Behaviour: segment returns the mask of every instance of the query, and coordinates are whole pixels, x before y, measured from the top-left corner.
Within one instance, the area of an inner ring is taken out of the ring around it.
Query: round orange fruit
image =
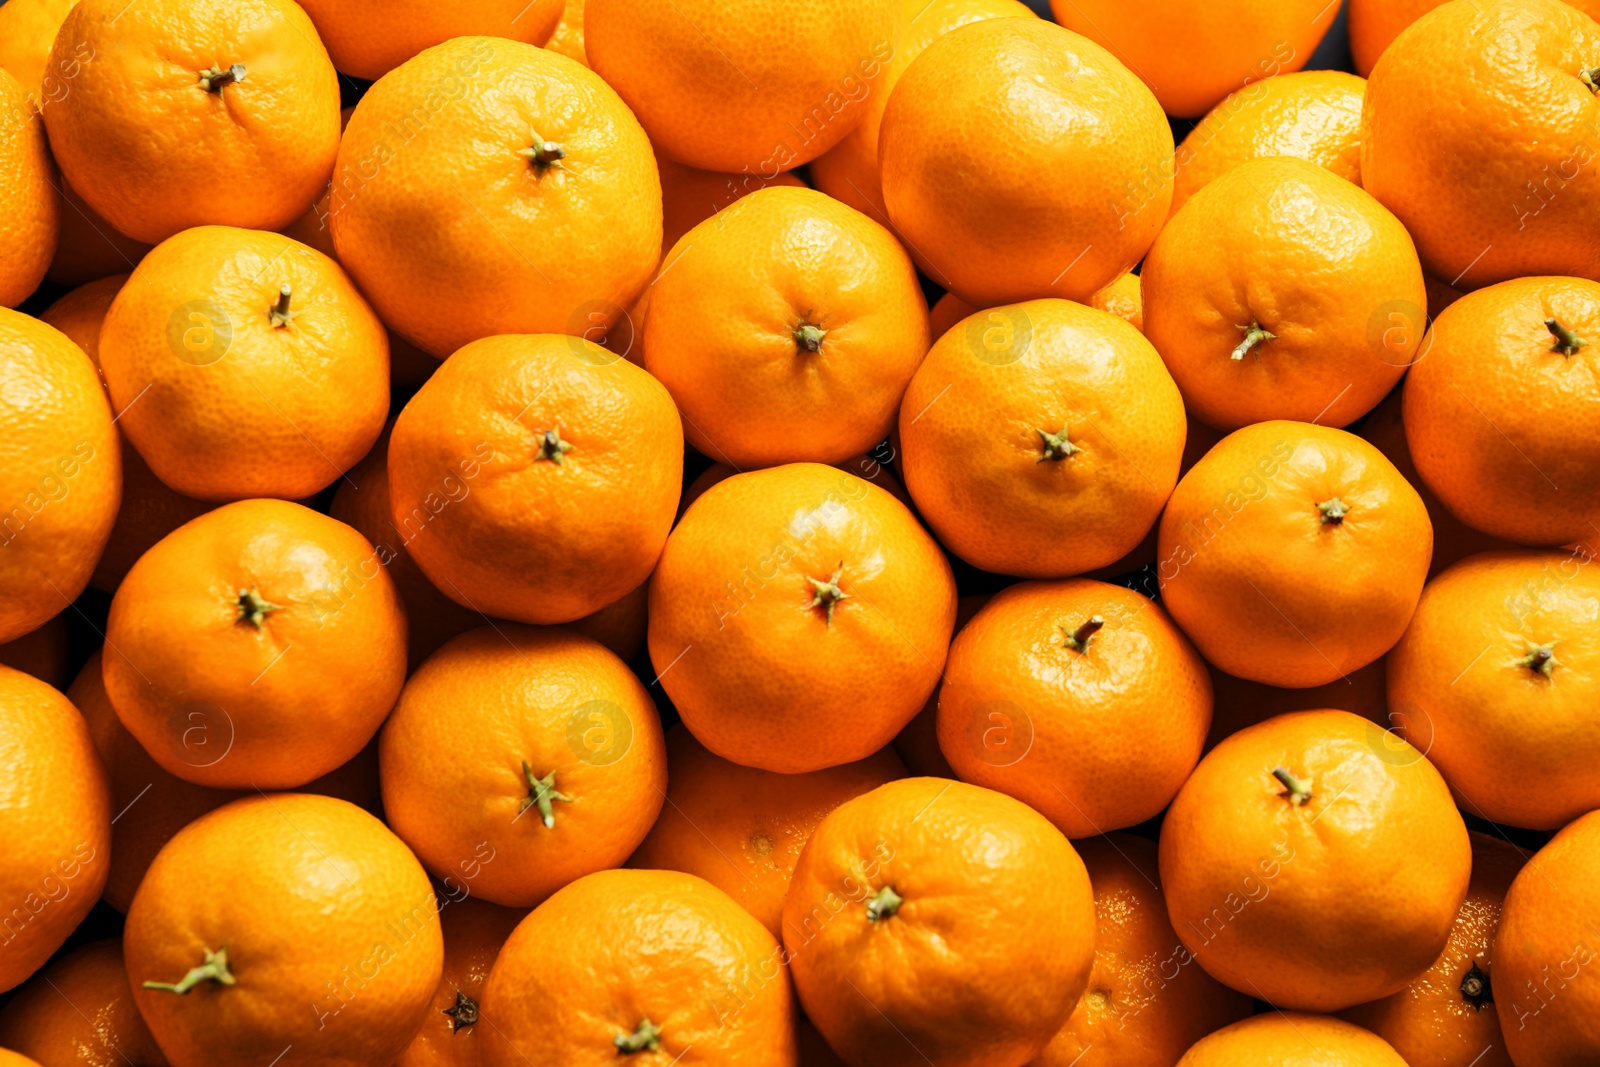
[[[1600,24],[1559,0],[1512,0],[1489,5],[1457,1],[1434,8],[1402,31],[1372,69],[1363,108],[1361,170],[1364,187],[1398,217],[1412,235],[1427,273],[1463,291],[1530,274],[1600,277],[1600,246],[1593,221],[1600,210],[1600,175],[1595,172],[1593,137],[1600,112],[1589,69],[1600,63]]]
[[[456,37],[475,36],[499,38],[536,45],[545,45],[562,16],[563,0],[467,0],[461,3],[438,4],[420,0],[405,0],[400,4],[353,0],[307,0],[303,5],[338,70],[364,79],[376,80],[426,49]],[[459,91],[459,81],[444,88]]]
[[[899,79],[883,117],[878,150],[886,207],[896,229],[927,263],[932,279],[979,308],[1049,296],[1086,300],[1142,259],[1166,218],[1172,191],[1173,142],[1170,128],[1150,92],[1107,51],[1087,39],[1037,18],[994,18],[963,25],[931,43]],[[1040,119],[1045,114],[1075,116],[1065,125]]]
[[[1600,909],[1600,813],[1591,812],[1566,826],[1526,864],[1505,896],[1493,947],[1494,1004],[1508,1052],[1516,1067],[1580,1067],[1600,1058],[1600,1036],[1595,1027],[1600,1015],[1600,994],[1589,968],[1596,962],[1596,928]]]
[[[143,259],[112,302],[101,329],[98,357],[121,429],[160,479],[184,496],[218,501],[260,496],[305,498],[329,484],[364,455],[380,432],[389,401],[389,345],[382,325],[336,261],[277,233],[207,226],[187,230],[165,241]]]
[[[201,785],[274,789],[299,786],[347,762],[368,743],[393,706],[406,676],[405,612],[371,544],[345,524],[288,501],[250,500],[225,506],[191,521],[163,539],[134,565],[112,599],[103,672],[106,690],[123,724],[167,772]]]
[[[928,348],[928,311],[913,265],[892,234],[863,215],[812,189],[774,188],[756,191],[689,231],[669,253],[664,271],[652,288],[644,330],[644,367],[667,387],[682,413],[687,441],[702,453],[738,468],[766,467],[793,461],[834,463],[868,450],[887,437],[906,386]]]
[[[1431,967],[1398,994],[1341,1012],[1342,1018],[1366,1028],[1388,1041],[1412,1067],[1512,1067],[1494,1005],[1492,947],[1504,897],[1528,856],[1503,839],[1471,831],[1472,869],[1468,892],[1452,928],[1447,947]]]
[[[458,877],[472,870],[471,892],[508,907],[531,907],[579,876],[622,864],[642,841],[661,810],[666,784],[666,755],[655,708],[642,684],[614,654],[589,638],[561,629],[539,630],[507,624],[469,631],[440,648],[409,680],[380,737],[380,765],[386,818],[436,878]]]
[[[42,124],[21,82],[0,67],[0,173],[6,177],[0,188],[0,241],[8,251],[0,261],[0,307],[11,308],[21,303],[39,286],[56,251],[59,229],[59,207],[54,186],[56,179]]]
[[[17,993],[0,1012],[0,1044],[47,1067],[109,1067],[129,1063],[138,1067],[167,1067],[167,1061],[137,1010],[124,962],[121,939],[91,942],[62,955]]]
[[[1350,43],[1356,71],[1364,76],[1371,71],[1384,51],[1405,28],[1429,11],[1442,5],[1447,0],[1349,0],[1347,6]],[[1594,18],[1600,18],[1600,4],[1593,0],[1569,0],[1570,6]]]
[[[951,570],[938,546],[903,505],[863,479],[820,464],[792,464],[734,476],[712,487],[691,506],[669,538],[650,585],[648,648],[659,680],[690,731],[711,752],[737,763],[783,773],[801,773],[861,760],[887,745],[923,704],[939,680],[953,626],[956,596]]]
[[[800,852],[821,819],[840,804],[906,774],[905,766],[890,747],[860,761],[804,774],[784,775],[732,763],[708,752],[680,723],[666,733],[669,790],[660,817],[628,862],[630,867],[682,871],[702,878],[721,889],[762,922],[775,937],[780,936],[783,905]]]
[[[48,280],[60,285],[75,286],[112,274],[131,271],[152,247],[119,232],[87,205],[65,179],[59,182],[59,236],[55,255],[46,274]],[[9,7],[18,1],[10,0]]]
[[[938,711],[939,693],[937,688],[920,711],[896,736],[893,746],[913,776],[947,777],[953,779],[958,777],[940,748],[938,738]],[[958,601],[953,633],[958,634],[988,601],[991,597],[984,594],[962,596]]]
[[[1432,965],[1443,949],[1467,888],[1471,861],[1467,832],[1443,779],[1422,754],[1363,718],[1338,710],[1317,710],[1280,715],[1228,737],[1203,759],[1166,814],[1160,841],[1160,871],[1171,921],[1186,950],[1208,973],[1241,992],[1289,1010],[1334,1011],[1398,992]]]
[[[394,1067],[479,1067],[486,1032],[492,1029],[495,1022],[481,1018],[480,1005],[485,985],[500,950],[527,912],[500,907],[470,896],[470,882],[446,882],[446,897],[439,904],[444,950],[443,973],[430,1012],[416,1036],[394,1061]]]
[[[1600,383],[1595,379],[1600,346],[1600,284],[1584,278],[1520,278],[1470,293],[1448,307],[1432,325],[1424,354],[1408,377],[1403,399],[1405,432],[1418,473],[1447,509],[1463,522],[1494,537],[1530,545],[1562,545],[1600,533]]]
[[[4,940],[0,944],[0,991],[12,989],[38,970],[65,941],[98,900],[109,870],[112,813],[109,781],[83,717],[64,695],[44,682],[7,667],[0,667],[0,762],[17,769],[0,784],[0,834],[7,843],[7,861],[0,868],[0,900],[5,901]]]
[[[663,252],[670,251],[685,234],[702,222],[717,215],[743,197],[768,186],[806,188],[805,183],[790,173],[785,172],[770,178],[748,173],[732,174],[698,169],[676,162],[658,151],[655,155],[662,188],[663,214]]]
[[[784,942],[790,969],[806,1016],[849,1064],[901,1067],[930,1062],[957,1067],[1024,1062],[1040,1052],[1066,1021],[1091,975],[1095,929],[1094,901],[1084,865],[1066,839],[1042,816],[1014,799],[973,785],[934,778],[911,778],[885,784],[836,808],[814,831],[800,858],[784,909]]]
[[[1283,688],[1239,678],[1213,668],[1209,670],[1214,696],[1211,729],[1206,742],[1207,752],[1227,736],[1283,713],[1324,709],[1342,710],[1361,716],[1387,730],[1400,728],[1404,719],[1389,712],[1386,685],[1387,655],[1344,676],[1324,684],[1307,688]]]
[[[891,226],[884,203],[878,160],[879,137],[884,111],[894,85],[909,66],[931,42],[959,26],[989,18],[1034,16],[1034,12],[1018,0],[901,0],[900,9],[902,29],[891,59],[874,85],[860,123],[826,153],[812,160],[807,172],[818,189],[885,226]]]
[[[588,62],[583,40],[584,0],[565,0],[557,26],[544,46],[588,67]]]
[[[41,107],[50,100],[59,99],[64,87],[63,82],[50,67],[51,46],[60,27],[76,0],[9,0],[0,11],[0,68],[9,72]],[[70,69],[61,73],[69,78],[77,72]]]
[[[1221,984],[1181,956],[1182,949],[1168,919],[1159,884],[1157,846],[1131,834],[1113,833],[1074,842],[1089,875],[1095,901],[1096,921],[1095,957],[1087,988],[1064,1027],[1029,1067],[1170,1067],[1196,1040],[1251,1013],[1249,998]]]
[[[245,8],[225,0],[83,0],[72,8],[56,37],[49,62],[57,70],[77,69],[62,98],[47,105],[44,112],[53,157],[76,192],[118,231],[143,242],[157,243],[186,228],[210,224],[272,230],[301,217],[326,186],[339,142],[339,90],[337,74],[306,13],[290,0],[262,0]]]
[[[1339,0],[1227,0],[1221,3],[1195,4],[1182,0],[1155,0],[1137,7],[1112,0],[1050,0],[1057,21],[1104,46],[1148,84],[1165,112],[1181,118],[1202,116],[1227,95],[1254,82],[1299,70],[1309,59],[1339,12]]]
[[[690,167],[770,178],[827,152],[864,119],[870,94],[886,91],[884,73],[896,50],[900,0],[754,0],[731,7],[708,0],[677,0],[671,5],[641,7],[622,0],[588,0],[584,9],[584,47],[590,66],[619,92],[663,153]]]
[[[1174,216],[1155,243],[1141,271],[1145,331],[1178,382],[1190,412],[1225,431],[1277,418],[1344,427],[1377,405],[1416,359],[1426,325],[1426,288],[1414,246],[1401,223],[1369,194],[1318,165],[1288,156],[1247,160],[1198,191]]]
[[[1236,430],[1204,456],[1180,481],[1161,519],[1157,567],[1164,606],[1205,657],[1218,668],[1245,679],[1288,688],[1306,688],[1331,682],[1375,661],[1398,641],[1414,611],[1428,570],[1433,535],[1422,500],[1375,447],[1342,430],[1276,420]]]
[[[0,308],[0,425],[10,443],[0,478],[0,496],[5,508],[0,521],[0,643],[31,633],[68,606],[85,588],[111,532],[121,494],[120,448],[110,409],[92,361],[61,332],[25,314]]]
[[[673,871],[612,870],[590,874],[566,885],[519,924],[499,954],[484,991],[483,1016],[494,1024],[483,1036],[482,1067],[606,1067],[623,1061],[666,1065],[693,1053],[691,1062],[709,1067],[799,1067],[791,989],[778,943],[763,926],[722,891],[697,877]]]
[[[395,423],[387,454],[392,521],[421,571],[447,596],[481,614],[540,624],[572,622],[622,598],[649,578],[671,527],[681,487],[683,446],[680,418],[666,389],[646,372],[587,340],[551,334],[484,338],[454,353],[408,402]]]
[[[1063,577],[1111,564],[1134,548],[1152,527],[1177,482],[1186,429],[1182,397],[1156,350],[1135,328],[1115,316],[1064,300],[1045,299],[998,307],[969,316],[939,339],[917,369],[900,407],[901,469],[917,509],[949,550],[982,570],[1028,577]]]
[[[1071,839],[1139,824],[1163,811],[1198,762],[1210,723],[1212,691],[1203,660],[1157,605],[1125,587],[1082,579],[1055,582],[1025,582],[1001,591],[980,610],[953,641],[939,694],[938,731],[941,750],[961,779],[1015,796],[1047,817]]]
[[[579,63],[532,45],[493,37],[455,37],[408,60],[362,96],[339,144],[329,204],[332,237],[340,260],[394,331],[440,360],[476,339],[502,334],[583,333],[596,313],[605,324],[615,320],[649,280],[661,253],[661,188],[646,134],[612,89]]]
[[[1277,1011],[1242,1020],[1201,1039],[1177,1061],[1177,1067],[1239,1067],[1243,1064],[1262,1067],[1410,1067],[1386,1041],[1357,1026],[1329,1016]]]
[[[1312,162],[1355,184],[1360,185],[1360,124],[1366,81],[1343,71],[1320,70],[1291,73],[1265,79],[1233,92],[1202,119],[1177,147],[1173,213],[1201,188],[1241,164],[1261,157],[1292,156]]]
[[[422,1024],[441,976],[443,953],[437,904],[427,876],[410,852],[377,818],[342,800],[299,794],[259,794],[226,805],[186,826],[160,851],[130,906],[124,933],[124,953],[137,1007],[173,1067],[271,1059],[290,1048],[309,1063],[392,1063]]]
[[[1600,756],[1600,726],[1590,712],[1596,700],[1592,665],[1600,655],[1600,637],[1594,622],[1600,615],[1600,571],[1588,557],[1563,552],[1522,550],[1484,553],[1459,562],[1429,583],[1407,631],[1389,658],[1389,703],[1406,737],[1439,767],[1465,810],[1499,823],[1551,831],[1600,806],[1600,776],[1592,770]]]

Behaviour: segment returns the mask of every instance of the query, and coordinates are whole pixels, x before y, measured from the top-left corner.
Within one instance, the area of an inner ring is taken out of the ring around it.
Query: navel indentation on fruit
[[[1276,335],[1261,326],[1253,317],[1249,325],[1236,325],[1236,329],[1240,330],[1245,336],[1231,352],[1231,360],[1240,361],[1255,348],[1263,342],[1276,339]]]
[[[823,580],[808,576],[807,580],[813,590],[813,597],[807,607],[812,608],[822,608],[826,614],[826,623],[830,627],[833,620],[835,607],[844,600],[853,599],[852,594],[845,593],[839,584],[845,564],[841,561],[830,577]]]
[[[763,831],[756,831],[749,836],[747,844],[751,851],[758,857],[765,857],[771,854],[775,847],[772,837]]]
[[[1074,627],[1070,624],[1058,624],[1057,628],[1064,636],[1063,647],[1079,653],[1086,652],[1094,635],[1104,627],[1105,621],[1103,616],[1096,614]]]
[[[1064,424],[1059,433],[1052,433],[1042,428],[1035,428],[1041,440],[1043,454],[1036,462],[1040,463],[1063,460],[1081,451],[1081,447],[1068,440],[1068,427]]]
[[[1492,989],[1489,975],[1479,967],[1475,960],[1464,974],[1459,986],[1459,990],[1463,998],[1477,1011],[1481,1011],[1483,1007],[1493,1003]]]
[[[235,63],[228,67],[213,67],[198,71],[199,85],[205,92],[219,94],[225,86],[244,81],[246,74],[246,68],[243,64]]]
[[[565,454],[574,450],[575,446],[561,438],[559,425],[540,434],[539,439],[540,444],[534,456],[534,462],[547,461],[559,466],[563,466]]]
[[[535,775],[529,762],[525,760],[522,763],[522,772],[528,788],[528,795],[523,800],[518,811],[518,818],[531,807],[537,808],[540,815],[540,820],[546,828],[554,828],[556,819],[553,805],[557,802],[566,803],[575,802],[573,798],[557,790],[555,781],[556,775],[553,770],[541,777]]]
[[[1588,345],[1588,342],[1581,338],[1572,330],[1553,318],[1544,319],[1544,324],[1556,342],[1552,346],[1551,351],[1560,353],[1566,356],[1574,355]]]
[[[1095,989],[1088,992],[1085,996],[1088,1011],[1096,1013],[1104,1013],[1110,1011],[1112,998],[1110,991],[1102,989]]]
[[[1580,69],[1577,76],[1582,83],[1593,93],[1600,93],[1600,67],[1595,68]]]

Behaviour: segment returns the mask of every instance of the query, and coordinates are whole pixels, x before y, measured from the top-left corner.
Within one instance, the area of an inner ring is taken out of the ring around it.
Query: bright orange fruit
[[[374,81],[424,50],[459,36],[484,36],[542,45],[549,39],[563,13],[563,0],[462,0],[450,3],[436,3],[429,0],[305,0],[304,7],[339,71]]]

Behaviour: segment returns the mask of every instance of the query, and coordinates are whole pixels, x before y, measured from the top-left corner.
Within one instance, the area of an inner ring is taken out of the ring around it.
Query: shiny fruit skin
[[[1600,62],[1600,24],[1558,0],[1525,0],[1487,5],[1456,1],[1429,11],[1400,34],[1371,71],[1363,112],[1361,166],[1363,185],[1406,225],[1429,274],[1463,291],[1522,276],[1559,275],[1600,278],[1600,246],[1595,219],[1600,209],[1600,175],[1593,166],[1592,134],[1600,120],[1600,102],[1578,73]]]
[[[831,148],[863,120],[871,95],[886,91],[884,74],[900,35],[898,0],[749,0],[733,7],[710,0],[676,0],[674,4],[641,6],[622,0],[587,0],[584,11],[584,48],[591,67],[618,91],[663,153],[691,167],[731,173],[753,173],[767,179],[805,163]]]
[[[1585,969],[1596,962],[1596,929],[1600,924],[1600,872],[1595,859],[1600,856],[1600,813],[1592,812],[1569,824],[1529,861],[1506,894],[1493,947],[1495,1002],[1508,1052],[1517,1067],[1583,1067],[1600,1057],[1600,1001],[1593,978]]]
[[[347,762],[369,742],[397,699],[405,677],[406,625],[403,607],[371,544],[345,524],[288,501],[250,500],[221,507],[179,528],[146,553],[124,579],[111,603],[103,674],[107,692],[122,722],[165,770],[190,782],[217,787],[265,789],[297,787]]]
[[[1398,220],[1363,190],[1313,163],[1287,156],[1247,160],[1199,191],[1176,213],[1153,246],[1141,272],[1145,333],[1165,359],[1193,415],[1225,431],[1273,419],[1291,419],[1342,428],[1382,401],[1417,357],[1425,328],[1426,286],[1413,244]]]
[[[9,0],[0,13],[0,68],[10,73],[36,101],[42,104],[45,100],[60,97],[61,81],[54,77],[49,65],[51,47],[58,30],[76,0]]]
[[[580,337],[549,335],[487,337],[456,352],[423,386],[398,416],[389,442],[388,475],[392,519],[417,567],[447,596],[481,614],[535,624],[569,623],[618,600],[649,578],[671,527],[682,482],[682,423],[666,389],[645,371]]]
[[[714,1067],[798,1067],[792,993],[779,944],[765,928],[722,891],[693,875],[670,871],[611,870],[590,874],[564,887],[521,922],[499,954],[484,991],[483,1012],[497,1024],[484,1036],[483,1067],[608,1067],[620,1061],[619,1043],[640,1032],[646,1019],[659,1028],[659,1049],[643,1056],[643,1062],[667,1064],[692,1053],[694,1063]]]
[[[1211,717],[1211,688],[1203,660],[1157,605],[1123,587],[1080,578],[1054,582],[1028,582],[1006,588],[986,604],[953,641],[939,696],[938,733],[941,750],[961,779],[1015,796],[1048,818],[1069,838],[1082,838],[1141,823],[1163,811],[1198,762]]]
[[[1422,479],[1456,518],[1489,535],[1528,545],[1560,545],[1593,536],[1600,521],[1600,383],[1595,379],[1600,346],[1600,284],[1582,278],[1519,278],[1470,293],[1449,306],[1432,325],[1423,356],[1408,377],[1403,393],[1403,418],[1413,460]],[[1574,345],[1553,334],[1546,320],[1576,336]]]
[[[539,629],[500,624],[467,632],[444,645],[410,678],[380,736],[380,766],[386,818],[436,878],[460,878],[472,872],[471,892],[506,907],[532,907],[574,879],[604,868],[620,866],[643,840],[661,809],[666,787],[666,759],[657,712],[646,690],[623,662],[597,642],[562,628]],[[535,805],[548,789],[548,809]]]
[[[906,1067],[931,1061],[950,1067],[1018,1067],[1040,1051],[1068,1018],[1092,971],[1095,919],[1092,890],[1082,862],[1068,841],[1046,819],[1016,800],[977,786],[934,778],[911,778],[889,783],[837,807],[816,829],[802,854],[784,910],[785,950],[803,1009],[829,1043],[851,1067]]]
[[[918,509],[948,549],[980,569],[1032,578],[1061,578],[1111,564],[1135,548],[1155,523],[1177,479],[1187,429],[1181,395],[1156,350],[1134,327],[1113,315],[1059,299],[1043,299],[981,311],[950,328],[934,345],[913,377],[900,410],[901,470]],[[1071,536],[1049,536],[1049,530],[1071,530]]]
[[[1447,0],[1349,0],[1347,7],[1350,42],[1356,71],[1364,77],[1370,73],[1385,50],[1404,29],[1429,11],[1442,5]],[[1593,0],[1569,0],[1570,6],[1594,18],[1600,18],[1600,4]]]
[[[1307,160],[1355,184],[1360,185],[1360,123],[1366,80],[1345,72],[1318,70],[1284,74],[1254,83],[1232,93],[1205,116],[1185,138],[1176,151],[1177,167],[1172,209],[1175,214],[1200,188],[1246,161],[1268,156],[1292,156]]]
[[[385,76],[360,100],[340,142],[328,209],[337,256],[394,331],[440,360],[473,340],[503,334],[584,333],[594,313],[608,323],[620,317],[654,272],[661,254],[660,186],[646,134],[612,89],[581,64],[528,44],[490,37],[458,37],[422,52]]]
[[[493,905],[471,895],[471,882],[453,879],[445,882],[444,898],[439,903],[444,949],[444,970],[430,1010],[420,1032],[394,1061],[394,1067],[479,1067],[486,1033],[494,1023],[473,1014],[483,997],[483,989],[499,952],[526,912]]]
[[[43,128],[24,85],[0,67],[0,209],[0,246],[8,250],[0,262],[0,307],[13,308],[24,300],[39,286],[56,251],[59,228],[59,208],[54,187],[57,180]]]
[[[1343,430],[1277,420],[1230,433],[1181,479],[1161,520],[1157,564],[1164,605],[1209,662],[1235,676],[1276,686],[1306,688],[1331,682],[1376,660],[1398,641],[1416,606],[1428,568],[1433,534],[1421,499],[1377,449]]]
[[[904,26],[892,58],[869,96],[862,120],[839,143],[809,163],[809,177],[818,189],[885,226],[891,226],[884,203],[878,160],[879,135],[884,111],[896,81],[931,42],[955,28],[981,19],[1004,17],[1033,17],[1035,12],[1016,0],[902,0],[899,13]]]
[[[1428,585],[1409,628],[1389,658],[1389,702],[1398,726],[1415,747],[1427,752],[1451,786],[1464,810],[1495,822],[1553,831],[1600,805],[1600,725],[1593,713],[1600,660],[1600,570],[1590,556],[1558,551],[1509,550],[1472,556],[1448,569]]]
[[[166,1060],[136,1008],[123,959],[121,939],[110,939],[83,945],[61,956],[17,993],[0,1012],[0,1044],[47,1067],[167,1067]]]
[[[82,716],[66,697],[45,683],[20,672],[0,666],[0,764],[13,769],[0,784],[0,832],[7,844],[7,861],[0,868],[0,900],[5,900],[4,943],[0,945],[0,991],[13,989],[40,968],[75,929],[99,897],[108,873],[112,814],[110,785]]]
[[[668,254],[666,267],[653,285],[644,330],[644,367],[667,387],[682,412],[688,442],[704,454],[743,470],[801,461],[835,463],[867,451],[888,436],[907,385],[929,347],[928,310],[910,259],[889,231],[814,189],[768,188],[755,191],[689,231]]]
[[[666,733],[669,789],[660,817],[628,862],[633,868],[677,870],[701,877],[733,897],[776,937],[781,936],[781,913],[800,852],[821,819],[841,803],[906,775],[906,768],[890,747],[860,761],[805,774],[784,775],[731,763],[707,751],[680,723]]]
[[[1177,1063],[1177,1067],[1324,1067],[1410,1067],[1386,1041],[1357,1026],[1328,1016],[1279,1011],[1253,1016],[1200,1039]]]
[[[1173,135],[1153,96],[1113,55],[1089,40],[1038,18],[995,18],[967,24],[932,42],[901,76],[883,117],[878,154],[887,209],[898,233],[923,258],[932,279],[979,308],[1050,296],[1085,300],[1141,260],[1168,215],[1173,181]]]
[[[1113,0],[1051,0],[1056,20],[1102,45],[1148,83],[1166,113],[1182,118],[1202,116],[1231,92],[1256,81],[1299,70],[1307,62],[1338,14],[1339,4],[1318,0],[1230,0],[1220,3],[1196,4],[1183,0],[1157,0],[1136,6]]]
[[[1030,1067],[1170,1067],[1197,1039],[1250,1014],[1250,999],[1219,983],[1197,967],[1179,965],[1181,946],[1170,924],[1159,885],[1157,847],[1152,841],[1123,832],[1074,842],[1089,875],[1096,903],[1095,960],[1087,988],[1067,1023]]]
[[[205,225],[184,231],[166,240],[144,258],[114,298],[102,325],[97,356],[122,431],[160,479],[184,496],[217,502],[267,496],[298,499],[317,493],[365,454],[380,431],[389,402],[389,350],[382,323],[336,261],[281,234]],[[287,317],[280,314],[288,286]]]
[[[1469,882],[1470,850],[1467,832],[1443,779],[1422,754],[1366,720],[1343,711],[1323,710],[1283,714],[1228,737],[1203,759],[1166,814],[1160,845],[1160,867],[1170,918],[1186,949],[1211,975],[1240,991],[1288,1010],[1333,1011],[1398,992],[1428,968],[1442,951]]]
[[[1433,966],[1404,990],[1385,999],[1348,1009],[1339,1016],[1388,1040],[1410,1067],[1512,1067],[1493,1002],[1492,979],[1492,946],[1505,895],[1528,855],[1502,838],[1469,831],[1473,855],[1473,867],[1468,893],[1455,920],[1447,947]]]
[[[308,0],[303,4],[337,69],[360,78],[374,81],[426,49],[461,36],[495,37],[544,46],[559,22],[564,5],[562,0],[469,0],[458,3],[436,3],[429,0],[383,0]]]
[[[647,642],[656,673],[687,727],[711,751],[734,762],[782,773],[800,773],[857,761],[883,748],[916,713],[938,683],[953,626],[956,597],[952,571],[936,543],[892,495],[865,480],[820,464],[792,464],[734,476],[712,487],[690,507],[670,537],[651,582]]]
[[[265,1065],[292,1045],[296,1059],[312,1067],[391,1063],[422,1024],[442,972],[443,949],[436,899],[424,871],[404,845],[377,818],[346,802],[321,796],[258,793],[213,811],[185,827],[158,853],[130,907],[124,934],[124,956],[139,1011],[174,1067],[200,1067],[221,1062]],[[147,982],[176,984],[211,953],[225,951],[233,985],[203,979],[186,995],[146,987]]]
[[[122,0],[81,0],[66,17],[50,54],[52,68],[75,73],[61,98],[46,105],[44,115],[54,158],[74,190],[118,231],[142,242],[157,243],[189,227],[214,224],[273,231],[301,216],[326,187],[339,141],[339,87],[337,74],[304,10],[288,0],[258,0],[244,5],[225,0],[143,0],[131,7]],[[209,83],[206,73],[230,71],[242,65],[243,78]]]
[[[6,461],[0,472],[0,497],[8,508],[0,523],[0,643],[33,631],[68,606],[85,588],[112,529],[121,496],[120,446],[110,410],[92,361],[61,332],[25,314],[0,308],[0,427],[8,441]]]

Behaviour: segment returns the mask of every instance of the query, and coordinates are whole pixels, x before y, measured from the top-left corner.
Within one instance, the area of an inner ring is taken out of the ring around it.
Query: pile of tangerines
[[[4,0],[0,10],[0,662],[0,1067],[837,1067],[1593,1067],[1600,1062],[1600,28],[1600,0],[1242,0],[1053,0],[1053,20],[1014,0]],[[1335,20],[1361,74],[1305,69]]]

